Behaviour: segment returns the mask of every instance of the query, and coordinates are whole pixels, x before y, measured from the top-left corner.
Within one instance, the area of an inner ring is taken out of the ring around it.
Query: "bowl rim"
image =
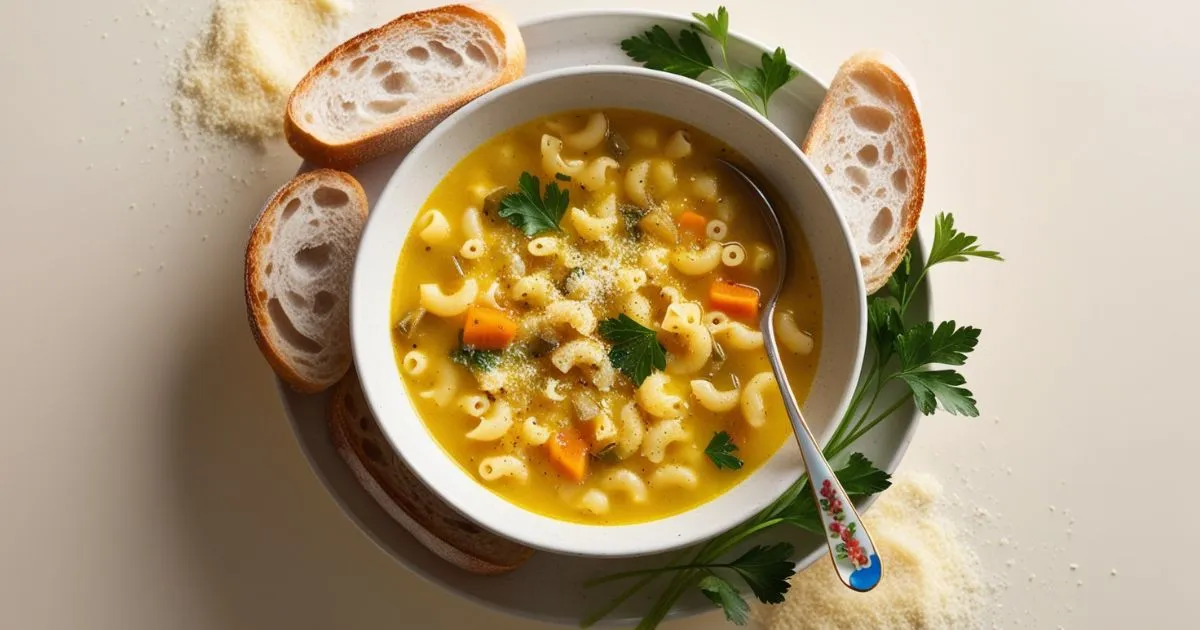
[[[426,429],[422,439],[430,441],[447,461],[483,492],[549,527],[578,532],[590,531],[590,536],[526,536],[526,531],[479,507],[459,501],[423,466],[414,464],[404,446],[406,440],[395,439],[392,424],[379,412],[382,383],[361,367],[375,362],[362,359],[382,351],[364,341],[367,335],[358,323],[364,314],[364,254],[382,214],[371,208],[355,258],[350,297],[350,316],[352,353],[366,399],[394,451],[429,490],[464,517],[497,534],[533,548],[559,554],[587,557],[631,557],[667,552],[705,541],[747,520],[777,497],[774,493],[748,503],[744,513],[731,520],[717,520],[668,535],[662,524],[683,516],[731,492],[763,471],[762,467],[725,492],[682,512],[650,521],[617,525],[594,525],[546,516],[514,503],[487,488],[460,466]],[[759,112],[733,97],[696,80],[644,68],[617,65],[597,64],[549,71],[522,78],[489,92],[454,112],[416,143],[386,182],[375,205],[379,208],[390,199],[397,181],[403,180],[422,154],[438,144],[461,121],[493,102],[534,85],[587,75],[631,75],[667,82],[724,102],[764,129],[802,164],[834,212],[841,237],[856,260],[857,248],[834,194],[799,147]],[[860,375],[866,344],[866,292],[862,275],[856,271],[854,291],[861,305],[854,330],[855,354],[849,370],[851,375],[834,408],[835,419],[844,414]],[[628,542],[641,538],[617,536],[622,529],[656,526],[664,529],[665,533],[642,545]],[[399,392],[420,423],[424,424],[396,370],[391,344],[386,349]],[[803,472],[798,470],[786,480],[789,486]],[[580,544],[581,540],[594,539],[593,544]],[[395,260],[389,277],[394,278]],[[820,438],[827,442],[828,432]]]

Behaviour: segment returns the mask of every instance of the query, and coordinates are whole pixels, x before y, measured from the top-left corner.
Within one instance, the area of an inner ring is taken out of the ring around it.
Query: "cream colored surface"
[[[481,609],[417,580],[377,550],[336,507],[304,462],[246,327],[241,298],[241,253],[253,214],[300,162],[279,144],[261,152],[189,142],[170,123],[168,68],[207,10],[199,3],[8,2],[0,10],[0,36],[8,53],[0,57],[6,92],[0,134],[9,153],[0,176],[7,203],[0,239],[0,285],[5,288],[4,438],[0,443],[0,559],[0,627],[51,629],[415,627],[544,628]],[[1192,34],[1200,9],[1178,2],[871,2],[738,2],[732,12],[734,27],[775,45],[823,78],[830,77],[841,59],[862,46],[886,47],[901,57],[918,80],[931,155],[924,228],[937,210],[954,210],[960,225],[1010,257],[1002,266],[981,262],[936,270],[936,314],[982,326],[984,340],[966,371],[985,413],[979,420],[934,417],[923,423],[904,468],[935,472],[960,500],[986,566],[1008,585],[994,595],[996,623],[1002,627],[1068,628],[1193,627],[1187,563],[1198,560],[1200,511],[1187,495],[1200,428],[1194,412],[1197,295],[1190,251],[1200,234],[1194,191],[1200,42]],[[354,19],[365,25],[418,4],[363,1]],[[509,2],[518,18],[566,8],[560,2]],[[712,10],[708,4],[671,0],[653,4],[674,11]],[[724,628],[716,614],[672,627]],[[1144,468],[1117,466],[1129,454]]]

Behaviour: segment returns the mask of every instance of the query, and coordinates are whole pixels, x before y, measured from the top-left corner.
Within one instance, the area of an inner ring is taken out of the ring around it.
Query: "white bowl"
[[[647,111],[680,120],[723,141],[751,162],[774,190],[780,211],[788,211],[805,234],[820,279],[823,303],[821,353],[815,379],[803,411],[824,443],[835,419],[842,416],[859,373],[865,343],[865,293],[849,231],[836,208],[831,194],[797,146],[757,113],[731,97],[698,82],[664,73],[620,66],[590,66],[545,73],[515,82],[479,98],[446,119],[415,147],[392,176],[369,217],[357,255],[351,294],[352,345],[357,369],[371,407],[396,451],[431,489],[471,520],[501,535],[539,549],[582,556],[617,557],[657,553],[703,541],[739,524],[766,506],[799,477],[803,468],[795,443],[790,441],[746,480],[719,497],[683,513],[650,522],[628,525],[589,525],[558,520],[526,510],[494,494],[457,465],[434,440],[413,407],[401,379],[392,349],[390,305],[393,281],[400,250],[419,209],[443,177],[465,156],[498,133],[533,119],[567,110],[586,108],[621,108]]]

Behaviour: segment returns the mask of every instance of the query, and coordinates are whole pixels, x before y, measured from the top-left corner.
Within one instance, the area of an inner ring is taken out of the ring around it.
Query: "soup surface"
[[[791,433],[758,331],[760,292],[773,290],[779,271],[768,233],[751,194],[715,160],[735,157],[721,142],[676,121],[641,111],[574,111],[532,121],[502,133],[473,151],[444,178],[421,209],[399,257],[392,296],[393,347],[401,376],[429,432],[465,472],[508,501],[549,517],[596,524],[625,524],[667,517],[712,499],[739,483],[773,454]],[[806,397],[817,363],[820,335],[820,290],[807,246],[793,230],[794,274],[781,300],[776,322],[784,362],[799,401]]]

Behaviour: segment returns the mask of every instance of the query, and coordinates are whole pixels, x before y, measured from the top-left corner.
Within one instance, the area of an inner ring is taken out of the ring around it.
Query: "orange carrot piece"
[[[508,346],[516,336],[517,330],[517,324],[503,312],[489,307],[478,305],[471,305],[466,312],[466,319],[463,335],[463,344],[481,349],[500,350]]]
[[[701,236],[705,234],[706,228],[708,221],[704,216],[690,210],[680,214],[677,218],[677,222],[682,229]]]
[[[581,482],[586,478],[588,471],[588,445],[574,428],[566,428],[553,435],[547,444],[550,459],[561,472],[577,482]]]
[[[712,308],[723,312],[733,318],[747,320],[755,320],[758,315],[760,294],[758,290],[753,287],[717,279],[711,285],[709,297]]]

